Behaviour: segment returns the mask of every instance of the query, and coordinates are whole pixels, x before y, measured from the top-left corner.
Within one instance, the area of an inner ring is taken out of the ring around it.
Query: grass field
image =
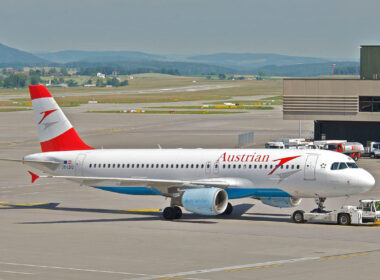
[[[26,108],[0,108],[0,112],[14,112],[23,111],[27,111],[31,109]]]
[[[143,112],[127,112],[120,110],[107,110],[103,111],[99,110],[100,111],[93,110],[95,111],[86,111],[86,113],[110,113],[131,114],[229,114],[244,113],[244,111],[214,111],[202,110],[182,111],[162,110],[147,110]]]
[[[58,93],[78,93],[75,95],[57,96],[55,98],[59,105],[64,107],[77,106],[87,103],[94,100],[100,103],[165,103],[183,101],[200,101],[223,100],[223,102],[237,96],[272,95],[278,96],[282,94],[282,81],[254,81],[250,80],[236,81],[216,81],[198,80],[194,83],[195,77],[183,77],[171,76],[171,78],[136,78],[130,81],[130,85],[124,87],[114,88],[86,88],[82,87],[64,88],[50,88],[49,90],[53,96]],[[150,89],[158,89],[176,87],[199,85],[207,85],[216,85],[220,84],[234,86],[227,88],[222,88],[206,90],[175,92],[145,93],[120,93],[114,91],[128,91]],[[31,106],[29,98],[14,98],[7,101],[0,101],[0,106]],[[27,89],[7,90],[0,90],[0,95],[15,94],[29,94]],[[100,92],[105,93],[90,95],[91,92],[97,93]],[[242,103],[246,105],[252,105],[252,103]],[[81,93],[86,93],[86,95],[81,95]],[[213,104],[218,104],[214,101]]]
[[[238,106],[230,108],[220,108],[213,106],[206,107],[202,108],[202,106],[158,106],[154,107],[147,107],[145,108],[154,109],[203,109],[222,110],[247,110],[270,110],[274,109],[274,107],[266,106]]]

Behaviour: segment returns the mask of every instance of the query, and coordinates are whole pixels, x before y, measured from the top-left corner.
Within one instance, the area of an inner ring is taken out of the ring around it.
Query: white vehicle
[[[319,198],[318,208],[323,209],[324,198],[351,195],[366,192],[375,186],[375,180],[371,174],[356,165],[352,159],[343,154],[321,150],[239,149],[95,149],[84,143],[46,88],[39,85],[29,86],[42,152],[28,155],[21,160],[16,160],[48,173],[40,178],[53,178],[66,179],[102,190],[131,195],[160,195],[170,199],[170,207],[165,208],[163,214],[165,219],[181,218],[182,213],[181,206],[190,212],[205,215],[231,214],[232,210],[231,199],[249,197],[260,199],[263,203],[276,207],[291,207],[299,205],[301,198]],[[34,173],[29,171],[33,182],[40,177]]]
[[[376,158],[380,157],[380,142],[368,141],[365,150],[366,155]]]
[[[326,211],[314,211],[306,213],[304,211],[300,210],[295,211],[292,216],[293,221],[297,223],[303,223],[308,221],[312,222],[316,222],[335,223],[342,225],[351,225],[372,224],[380,222],[380,200],[359,200],[359,206],[343,206],[340,210]]]
[[[285,146],[283,142],[268,142],[265,144],[265,148],[268,149],[285,149]]]

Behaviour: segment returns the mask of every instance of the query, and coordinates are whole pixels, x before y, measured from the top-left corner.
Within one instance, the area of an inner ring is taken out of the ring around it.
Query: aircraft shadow
[[[161,211],[157,212],[149,211],[139,212],[141,211],[130,211],[109,209],[93,208],[65,207],[59,207],[59,203],[47,203],[40,205],[14,205],[10,204],[8,208],[0,208],[0,210],[15,209],[45,209],[53,211],[64,211],[73,212],[92,213],[115,214],[123,215],[124,217],[120,218],[108,218],[69,220],[39,221],[23,222],[18,224],[53,224],[76,223],[89,223],[112,222],[144,221],[163,220]],[[228,216],[206,216],[190,213],[183,213],[182,218],[166,222],[186,223],[209,224],[214,224],[219,223],[215,220],[232,220],[255,221],[290,222],[289,215],[283,214],[253,213],[245,213],[255,205],[253,204],[242,204],[238,205],[234,205],[234,209],[232,214]],[[132,216],[134,217],[125,217],[125,216]]]

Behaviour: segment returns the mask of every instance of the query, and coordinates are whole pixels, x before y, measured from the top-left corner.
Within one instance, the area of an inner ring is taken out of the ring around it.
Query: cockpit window
[[[349,168],[358,168],[357,164],[353,162],[348,162],[346,163]]]
[[[339,165],[339,164],[340,163],[336,162],[332,164],[331,169],[332,170],[337,170]]]
[[[346,169],[347,167],[346,163],[342,162],[340,163],[339,164],[339,169]]]

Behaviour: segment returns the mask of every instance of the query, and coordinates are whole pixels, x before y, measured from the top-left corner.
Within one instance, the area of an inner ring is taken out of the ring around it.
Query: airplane
[[[98,189],[122,194],[137,195],[156,195],[170,198],[170,206],[166,207],[162,213],[164,218],[169,220],[182,218],[182,207],[189,212],[204,215],[230,215],[233,210],[230,200],[244,198],[260,199],[262,203],[275,207],[285,208],[298,206],[303,198],[315,198],[317,205],[316,211],[323,211],[325,198],[347,196],[369,191],[375,184],[375,179],[369,172],[357,166],[353,159],[341,153],[323,150],[231,149],[95,149],[89,146],[81,139],[72,125],[44,85],[30,85],[29,88],[42,152],[27,155],[21,160],[16,160],[48,174],[40,176],[28,170],[34,183],[38,178],[56,178],[69,180]]]

